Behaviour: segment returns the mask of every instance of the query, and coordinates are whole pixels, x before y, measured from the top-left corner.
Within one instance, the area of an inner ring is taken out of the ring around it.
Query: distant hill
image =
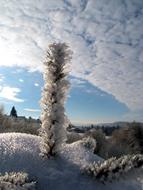
[[[92,129],[102,129],[103,132],[108,136],[108,135],[110,136],[114,130],[124,127],[131,123],[132,123],[132,122],[116,121],[118,122],[108,123],[102,123],[96,124],[86,125],[82,125],[76,126],[78,125],[73,125],[71,124],[68,128],[67,130],[71,132],[84,133],[89,130]],[[140,123],[143,127],[143,123],[140,122]]]
[[[107,127],[105,126],[111,127],[115,126],[124,127],[125,125],[130,123],[131,122],[118,121],[116,122],[108,123],[104,123],[96,124],[100,126],[104,126]]]
[[[77,128],[90,127],[92,126],[97,127],[98,126],[103,127],[101,126],[108,127],[112,127],[116,126],[123,127],[130,123],[131,123],[133,122],[121,121],[116,121],[118,122],[104,123],[91,124],[85,125],[87,124],[76,125],[72,125]],[[142,122],[138,122],[141,123],[143,126],[143,123]]]

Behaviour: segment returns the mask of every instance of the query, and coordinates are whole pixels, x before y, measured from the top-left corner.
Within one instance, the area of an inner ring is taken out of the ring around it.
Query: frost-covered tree
[[[42,123],[40,133],[43,139],[43,143],[41,145],[41,154],[44,156],[54,155],[57,151],[60,146],[66,139],[66,131],[65,129],[68,125],[68,121],[65,112],[64,104],[66,99],[69,86],[69,82],[67,78],[68,70],[67,63],[70,62],[71,58],[71,51],[70,51],[68,46],[64,43],[54,43],[50,45],[49,46],[44,64],[44,70],[43,77],[45,82],[42,94],[41,103],[41,110],[42,108],[41,119]]]

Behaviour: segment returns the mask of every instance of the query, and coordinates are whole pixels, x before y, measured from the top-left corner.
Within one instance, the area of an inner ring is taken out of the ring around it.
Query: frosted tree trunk
[[[44,72],[43,77],[45,82],[42,94],[41,103],[41,110],[42,108],[41,119],[42,123],[40,133],[43,139],[43,143],[41,145],[41,154],[44,156],[54,155],[57,151],[61,145],[66,139],[66,128],[68,124],[64,106],[66,99],[68,90],[70,85],[68,80],[67,77],[68,72],[67,67],[67,63],[70,62],[71,58],[71,52],[68,47],[65,43],[54,43],[49,46],[44,64]]]

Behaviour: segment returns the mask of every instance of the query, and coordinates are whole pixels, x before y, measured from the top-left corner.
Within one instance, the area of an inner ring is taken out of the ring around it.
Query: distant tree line
[[[107,126],[101,125],[103,126],[97,125],[83,126],[80,127],[70,124],[68,128],[66,129],[69,131],[73,131],[79,133],[84,133],[92,129],[101,130],[102,130],[103,133],[107,136],[111,136],[114,131],[119,129],[122,127],[118,125],[111,126]]]

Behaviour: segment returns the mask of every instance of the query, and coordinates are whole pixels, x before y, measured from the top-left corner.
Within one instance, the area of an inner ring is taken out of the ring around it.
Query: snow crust
[[[127,179],[125,180],[116,181],[111,184],[107,184],[105,185],[98,182],[90,177],[86,175],[81,174],[81,169],[85,166],[95,161],[95,162],[102,161],[103,159],[94,154],[84,147],[81,141],[76,142],[68,145],[64,145],[61,149],[58,155],[54,158],[47,159],[43,159],[39,156],[40,150],[41,137],[36,136],[27,134],[13,133],[7,133],[3,134],[0,134],[0,173],[4,174],[6,172],[27,172],[31,177],[37,181],[37,186],[39,190],[100,190],[122,190],[143,190],[143,186],[135,180],[131,181]]]

